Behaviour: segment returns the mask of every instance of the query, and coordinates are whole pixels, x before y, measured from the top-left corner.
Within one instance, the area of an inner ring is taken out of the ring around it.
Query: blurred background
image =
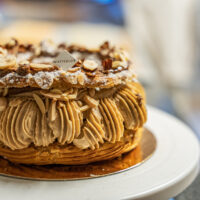
[[[200,139],[200,33],[200,2],[197,0],[170,0],[166,1],[162,0],[0,0],[0,42],[4,42],[11,37],[17,38],[24,42],[32,42],[37,43],[41,40],[50,38],[58,42],[66,41],[69,43],[79,43],[90,47],[94,47],[107,39],[113,44],[122,46],[128,50],[132,56],[138,73],[138,77],[145,87],[147,94],[148,104],[152,105],[168,112],[179,118],[189,125]],[[193,185],[175,199],[180,200],[196,200],[200,197],[198,186],[200,182],[199,176]]]

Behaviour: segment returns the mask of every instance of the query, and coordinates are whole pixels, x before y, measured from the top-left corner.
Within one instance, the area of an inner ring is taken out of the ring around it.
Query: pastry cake
[[[0,155],[14,163],[33,164],[37,165],[58,164],[74,165],[81,164],[85,164],[97,161],[105,160],[117,157],[135,148],[140,141],[142,134],[142,127],[146,120],[145,97],[144,90],[136,78],[134,68],[127,55],[123,50],[111,46],[106,42],[96,49],[89,49],[77,45],[55,44],[50,41],[44,41],[37,45],[27,44],[20,44],[17,40],[13,39],[7,43],[0,46]],[[74,65],[66,69],[55,65],[54,60],[62,51],[67,51],[77,60]]]

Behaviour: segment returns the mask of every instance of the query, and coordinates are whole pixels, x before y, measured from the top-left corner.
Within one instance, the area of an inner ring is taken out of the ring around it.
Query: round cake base
[[[156,148],[156,140],[153,134],[148,130],[144,128],[141,141],[139,145],[134,149],[130,152],[126,153],[119,157],[111,160],[104,161],[83,165],[46,165],[40,166],[19,164],[13,163],[1,157],[0,158],[0,174],[11,177],[27,179],[40,180],[66,180],[85,179],[103,176],[121,172],[132,168],[137,166],[142,163],[146,160],[152,155]]]

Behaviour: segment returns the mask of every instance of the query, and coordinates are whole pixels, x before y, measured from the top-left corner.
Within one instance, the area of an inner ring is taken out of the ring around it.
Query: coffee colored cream
[[[62,91],[58,89],[46,90],[39,90],[27,92],[22,92],[10,95],[0,98],[1,105],[0,120],[0,141],[5,145],[13,150],[26,148],[32,143],[36,146],[47,146],[56,141],[62,145],[66,143],[72,143],[79,148],[83,149],[88,148],[94,149],[97,148],[106,141],[113,143],[120,140],[123,137],[124,129],[136,129],[142,126],[146,119],[145,110],[144,105],[138,99],[136,87],[138,83],[131,83],[122,87],[121,87],[116,90],[108,89],[96,92],[94,90],[91,98],[91,90],[73,89],[69,89],[65,91]]]

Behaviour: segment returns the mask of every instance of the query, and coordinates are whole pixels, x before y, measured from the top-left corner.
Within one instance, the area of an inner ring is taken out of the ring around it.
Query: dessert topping
[[[102,64],[105,70],[108,70],[112,68],[112,59],[108,59],[110,58],[104,60],[103,59]]]
[[[124,65],[125,64],[121,61],[114,61],[112,64],[112,68],[115,69],[119,67]]]
[[[83,68],[87,70],[92,71],[96,70],[98,66],[98,63],[93,60],[87,59],[88,60],[84,60],[83,64]]]
[[[1,46],[0,49],[0,58],[6,56],[7,54],[7,50],[2,48]]]
[[[94,107],[98,106],[99,103],[100,102],[91,97],[87,95],[85,95],[83,99],[84,99],[84,100],[90,107]]]
[[[81,85],[85,84],[84,83],[84,76],[81,72],[77,77],[78,81],[80,84]]]
[[[10,49],[18,45],[18,41],[16,39],[12,38],[8,43],[6,43],[5,47],[9,49]]]
[[[0,69],[5,69],[10,67],[14,67],[16,64],[16,58],[13,56],[9,56],[7,57],[0,57]]]
[[[36,69],[45,69],[50,68],[53,66],[49,64],[32,63],[30,65],[31,68]]]
[[[53,63],[58,66],[62,68],[67,71],[73,66],[74,66],[74,65],[77,61],[68,51],[64,50],[62,51],[61,51],[59,55],[54,59]]]
[[[45,106],[42,100],[37,94],[33,93],[33,97],[35,100],[42,114],[45,114],[46,111]]]

